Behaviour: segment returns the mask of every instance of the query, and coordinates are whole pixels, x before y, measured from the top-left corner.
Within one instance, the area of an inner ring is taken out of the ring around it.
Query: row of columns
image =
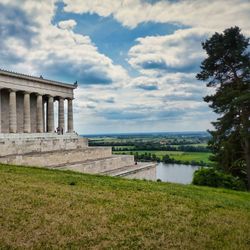
[[[9,133],[17,133],[17,121],[16,98],[16,92],[11,89],[9,96]],[[44,106],[43,97],[41,94],[37,94],[36,105],[36,133],[40,133],[44,132]],[[24,126],[23,133],[31,133],[31,116],[30,93],[25,92],[24,95]],[[47,115],[46,113],[47,121],[46,132],[50,133],[54,132],[54,97],[48,95],[47,108]],[[64,116],[64,98],[59,97],[58,120],[58,125],[59,133],[63,133],[65,125]],[[68,131],[66,132],[73,133],[73,110],[72,99],[68,99]],[[0,123],[0,132],[1,130],[1,121]],[[1,118],[1,111],[0,113],[0,120]],[[1,98],[0,100],[0,106],[1,104]]]

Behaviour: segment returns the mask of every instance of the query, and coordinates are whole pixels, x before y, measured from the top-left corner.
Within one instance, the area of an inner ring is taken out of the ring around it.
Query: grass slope
[[[242,249],[250,249],[250,193],[201,187],[143,181],[88,175],[70,172],[0,165],[0,248],[6,249],[19,248],[31,248],[36,249],[47,248],[100,249]]]

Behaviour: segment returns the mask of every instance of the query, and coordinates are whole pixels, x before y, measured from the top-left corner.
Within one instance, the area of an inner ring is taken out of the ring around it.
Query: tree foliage
[[[213,160],[219,168],[234,175],[244,179],[248,182],[248,187],[250,190],[250,119],[250,65],[249,38],[246,38],[238,27],[233,27],[225,30],[222,34],[216,33],[209,39],[202,44],[203,49],[207,52],[207,58],[201,64],[201,72],[196,75],[197,79],[204,81],[208,81],[207,86],[216,88],[214,93],[205,97],[204,99],[214,111],[218,116],[217,120],[212,123],[214,126],[214,131],[210,131],[212,138],[209,145],[214,155]]]
[[[243,190],[247,189],[243,181],[238,177],[233,176],[230,174],[226,174],[213,168],[202,168],[200,169],[195,171],[193,181],[192,183],[195,185],[207,186],[214,187],[218,187],[231,189],[238,190]]]

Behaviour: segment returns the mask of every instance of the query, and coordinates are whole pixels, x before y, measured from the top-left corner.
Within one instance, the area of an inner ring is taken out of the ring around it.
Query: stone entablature
[[[30,76],[18,73],[11,72],[3,70],[0,70],[0,84],[1,88],[12,89],[16,91],[22,91],[30,93],[37,93],[41,95],[46,95],[56,97],[61,97],[65,99],[72,99],[74,98],[73,91],[77,86],[76,84],[68,84],[55,81],[46,79],[39,77]]]
[[[73,131],[73,105],[72,101],[74,97],[73,91],[77,86],[77,84],[72,85],[45,79],[16,73],[3,70],[0,70],[0,133],[52,133],[55,131],[54,120],[54,102],[59,101],[58,110],[58,123],[59,133],[67,132],[72,133]],[[65,132],[64,103],[67,99],[68,109],[67,115],[68,127]]]

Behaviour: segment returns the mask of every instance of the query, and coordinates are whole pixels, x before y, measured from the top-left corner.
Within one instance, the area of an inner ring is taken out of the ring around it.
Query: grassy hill
[[[39,249],[44,248],[103,249],[242,249],[250,249],[250,193],[201,187],[133,180],[88,175],[76,173],[51,170],[0,165],[0,249],[25,248]]]

